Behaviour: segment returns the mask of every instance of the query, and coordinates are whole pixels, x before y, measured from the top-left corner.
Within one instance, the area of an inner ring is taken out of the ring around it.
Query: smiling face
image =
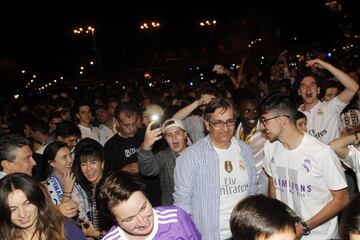
[[[282,125],[280,121],[284,116],[285,115],[278,115],[275,113],[267,112],[269,113],[264,113],[260,118],[261,123],[260,127],[263,132],[266,133],[267,136],[271,143],[272,142],[277,141],[282,131]]]
[[[11,222],[17,227],[23,229],[28,229],[33,227],[35,228],[37,218],[38,214],[38,207],[35,205],[29,202],[23,191],[16,189],[8,195],[8,204],[11,214]]]
[[[83,174],[88,181],[95,187],[102,177],[103,174],[104,162],[102,162],[98,159],[84,157],[84,159],[81,158],[81,162],[80,167]]]
[[[115,218],[120,228],[124,230],[128,236],[148,236],[153,229],[154,225],[154,218],[152,206],[148,200],[145,196],[141,191],[136,191],[130,196],[128,200],[121,202],[111,209],[111,211]]]
[[[50,160],[50,164],[53,168],[54,173],[58,176],[62,176],[64,173],[71,172],[71,170],[73,163],[73,159],[71,156],[71,155],[70,151],[68,147],[64,147],[60,149],[59,150],[55,157],[51,162]]]
[[[233,109],[230,107],[226,109],[226,110],[222,108],[217,108],[210,116],[210,121],[205,121],[205,124],[206,128],[209,132],[210,137],[211,141],[214,146],[222,149],[226,149],[230,146],[231,142],[231,139],[233,136],[235,128],[235,124],[234,113]]]
[[[259,116],[257,109],[256,101],[252,99],[248,99],[241,101],[240,108],[240,117],[244,128],[251,129],[255,127],[257,123],[258,119],[258,114]]]

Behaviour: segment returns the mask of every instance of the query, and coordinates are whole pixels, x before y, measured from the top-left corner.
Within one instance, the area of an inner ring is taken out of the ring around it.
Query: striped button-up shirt
[[[174,200],[174,204],[184,209],[191,215],[197,227],[202,235],[203,239],[210,240],[219,240],[219,236],[220,188],[219,158],[211,143],[209,135],[187,148],[184,154],[177,158],[174,176],[175,187]],[[252,150],[245,142],[237,140],[240,147],[241,154],[246,163],[247,171],[249,175],[249,195],[255,194],[257,190],[257,175]]]

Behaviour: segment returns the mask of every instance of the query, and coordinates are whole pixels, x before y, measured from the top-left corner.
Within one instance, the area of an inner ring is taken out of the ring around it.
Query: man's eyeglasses
[[[290,118],[290,116],[288,115],[279,115],[269,118],[265,119],[267,118],[260,118],[261,123],[264,125],[266,125],[266,122],[271,120],[274,119],[281,117],[285,117]]]
[[[223,121],[219,120],[212,122],[214,121],[209,120],[209,123],[216,127],[217,128],[218,128],[222,127],[226,125],[227,126],[234,126],[236,124],[236,120],[234,119],[229,119],[231,120]]]

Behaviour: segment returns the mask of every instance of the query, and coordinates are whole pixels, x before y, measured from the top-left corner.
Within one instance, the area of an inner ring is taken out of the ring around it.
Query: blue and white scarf
[[[51,198],[53,202],[56,206],[60,203],[63,197],[63,187],[61,181],[56,175],[52,173],[47,179],[46,182],[46,186],[50,194]],[[73,200],[78,201],[79,203],[80,214],[79,214],[81,218],[85,218],[87,219],[91,209],[88,202],[88,199],[85,192],[80,185],[76,182],[74,184],[74,190],[72,194]],[[80,199],[74,199],[74,192],[78,192],[80,197]]]

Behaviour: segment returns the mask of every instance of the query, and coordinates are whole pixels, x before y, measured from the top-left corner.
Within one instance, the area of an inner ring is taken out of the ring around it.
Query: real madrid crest
[[[318,115],[320,116],[324,114],[322,109],[320,107],[317,112],[317,116]]]
[[[302,166],[303,171],[308,173],[309,172],[312,170],[311,160],[307,159],[305,159]]]
[[[239,166],[241,170],[247,169],[246,168],[246,164],[245,160],[240,160],[239,162]]]
[[[224,162],[225,166],[224,165],[226,172],[231,173],[233,169],[232,162],[230,161],[226,161]]]

